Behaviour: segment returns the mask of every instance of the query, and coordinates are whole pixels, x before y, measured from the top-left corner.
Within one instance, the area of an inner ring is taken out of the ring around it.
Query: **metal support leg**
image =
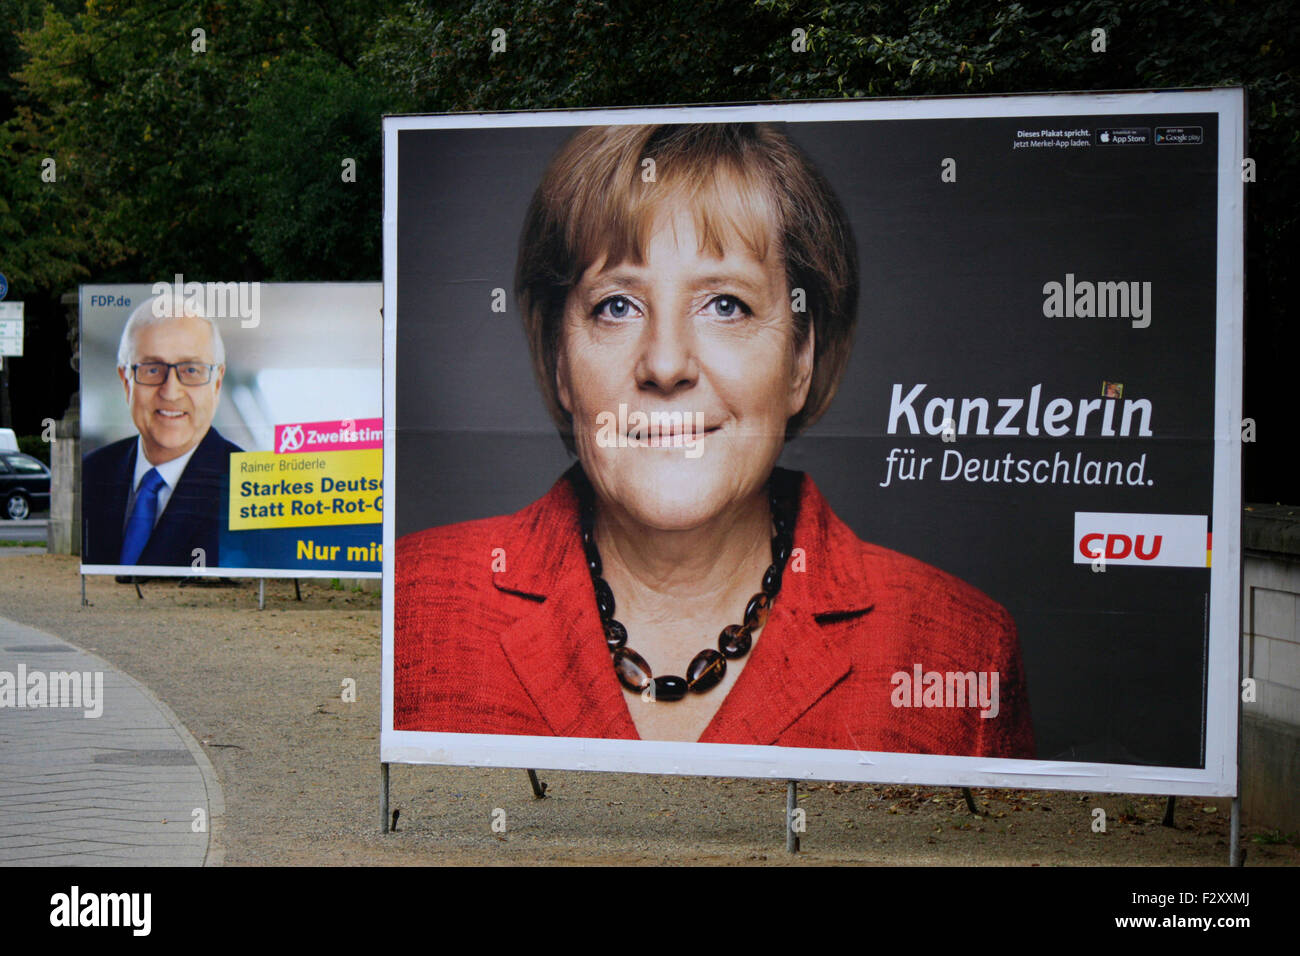
[[[389,818],[389,799],[390,795],[389,778],[389,764],[384,761],[381,765],[380,786],[380,803],[381,833],[388,833],[390,829]]]
[[[1229,865],[1233,867],[1244,866],[1244,855],[1240,844],[1241,798],[1238,796],[1233,798],[1231,806],[1230,827],[1230,858]]]
[[[301,591],[300,586],[300,580],[295,578],[294,581],[296,600],[300,602],[303,600]]]
[[[1176,828],[1175,819],[1176,799],[1176,795],[1168,795],[1165,813],[1162,822],[1163,827]]]
[[[84,607],[88,605],[86,595],[85,574],[80,575],[81,583],[81,606]]]
[[[546,796],[547,784],[540,781],[534,769],[526,769],[535,799],[541,799]]]
[[[789,780],[787,786],[786,817],[786,848],[789,853],[797,853],[800,849],[800,841],[794,827],[795,821],[795,811],[797,807],[797,781]]]
[[[138,599],[143,600],[143,594],[139,582],[138,578],[133,578],[132,581],[133,584],[137,593]]]
[[[265,578],[259,578],[258,605],[259,611],[264,610],[265,602]]]
[[[973,798],[973,795],[969,787],[962,787],[962,792],[968,811],[974,815],[980,815],[979,810]]]

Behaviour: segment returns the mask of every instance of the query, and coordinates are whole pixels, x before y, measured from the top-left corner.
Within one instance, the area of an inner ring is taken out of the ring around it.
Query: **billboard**
[[[381,529],[382,504],[381,289],[378,283],[201,283],[178,275],[150,285],[83,285],[80,290],[81,341],[82,572],[151,576],[186,575],[326,577],[379,577],[382,564]]]
[[[1238,667],[1244,94],[1219,90],[387,117],[385,121],[385,400],[384,625],[382,761],[1207,795],[1235,794]]]

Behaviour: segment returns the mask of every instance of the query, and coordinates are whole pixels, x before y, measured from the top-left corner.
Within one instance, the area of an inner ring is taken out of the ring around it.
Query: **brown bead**
[[[763,592],[773,599],[780,590],[782,583],[782,569],[778,566],[774,564],[769,566],[763,578],[761,587]]]
[[[686,678],[689,689],[694,692],[702,693],[716,686],[726,674],[726,660],[722,654],[712,649],[704,649],[692,660],[688,668]]]
[[[613,651],[612,657],[615,670],[621,684],[629,690],[639,693],[651,683],[653,676],[649,666],[639,654],[630,648],[622,647]]]
[[[744,617],[744,624],[747,629],[752,631],[761,629],[766,623],[771,603],[771,600],[767,594],[759,592],[752,597],[747,605]]]
[[[627,640],[627,632],[625,627],[621,623],[614,619],[610,619],[604,623],[604,632],[608,648],[612,651],[625,645]]]
[[[611,620],[615,611],[615,602],[613,593],[607,582],[602,578],[593,578],[593,584],[596,597],[597,607],[602,621]]]
[[[669,675],[653,678],[648,697],[657,702],[674,702],[683,699],[686,695],[688,687],[686,680],[679,676]]]
[[[771,541],[772,563],[783,569],[791,554],[793,547],[792,537],[788,534],[777,534]]]
[[[718,649],[728,658],[735,659],[745,656],[752,646],[752,635],[746,628],[740,625],[730,625],[722,631],[718,640]]]

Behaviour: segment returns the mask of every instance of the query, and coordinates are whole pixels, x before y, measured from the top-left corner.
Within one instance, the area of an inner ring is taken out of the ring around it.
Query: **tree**
[[[215,3],[187,0],[164,6],[119,0],[91,0],[73,17],[47,7],[41,25],[23,36],[24,64],[16,74],[34,105],[29,131],[59,163],[59,190],[88,215],[87,229],[106,241],[87,250],[42,249],[40,255],[83,256],[56,273],[92,268],[98,281],[133,280],[184,272],[200,278],[271,279],[294,257],[285,254],[283,205],[271,206],[257,191],[264,187],[297,194],[294,179],[309,173],[303,155],[293,156],[294,141],[320,146],[331,134],[355,135],[359,108],[374,116],[371,155],[378,155],[380,96],[356,71],[364,41],[385,5],[358,3],[343,12],[308,0],[286,3],[256,0]],[[377,216],[347,195],[337,175],[338,202],[301,204],[317,218],[295,224],[301,236],[335,236],[377,233]],[[275,122],[282,124],[277,141],[266,131]],[[298,109],[292,117],[283,107],[292,99]],[[342,144],[359,153],[364,151],[350,139]],[[377,256],[372,257],[370,275],[378,274]],[[319,254],[314,263],[328,262],[331,254]],[[280,168],[268,171],[267,160],[280,162]],[[340,209],[353,217],[340,222]]]
[[[364,61],[383,77],[390,91],[406,96],[421,111],[512,110],[735,101],[768,97],[767,91],[751,77],[739,75],[736,69],[763,50],[782,27],[778,19],[754,4],[702,0],[651,5],[595,0],[534,0],[526,3],[479,0],[464,5],[412,2],[382,23]]]
[[[265,277],[280,280],[375,280],[382,272],[382,235],[378,227],[382,205],[381,115],[392,110],[393,98],[373,80],[339,64],[316,58],[294,58],[262,83],[249,102],[249,127],[241,142],[241,192],[256,199],[257,207],[248,225],[249,246],[263,264]]]
[[[1244,85],[1249,95],[1249,156],[1256,161],[1257,182],[1249,187],[1247,409],[1264,435],[1287,433],[1280,358],[1300,352],[1300,333],[1287,312],[1298,291],[1290,263],[1297,244],[1300,120],[1295,74],[1300,28],[1291,0],[1071,0],[1039,8],[996,0],[751,0],[675,0],[650,6],[618,0],[350,0],[175,0],[165,5],[135,0],[0,0],[0,108],[0,268],[16,283],[55,295],[79,277],[126,282],[184,272],[201,279],[326,279],[378,277],[382,231],[379,116],[386,112],[565,108],[788,99]],[[1284,441],[1248,445],[1248,473],[1284,475]],[[47,156],[57,162],[57,185],[42,182],[38,169]],[[343,159],[356,159],[356,183],[342,181]]]

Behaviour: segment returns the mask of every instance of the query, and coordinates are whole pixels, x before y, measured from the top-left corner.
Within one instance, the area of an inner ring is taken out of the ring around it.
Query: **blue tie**
[[[134,506],[127,524],[120,556],[120,564],[129,565],[136,564],[152,532],[156,517],[159,491],[166,483],[156,468],[151,468],[144,476],[138,489]]]

